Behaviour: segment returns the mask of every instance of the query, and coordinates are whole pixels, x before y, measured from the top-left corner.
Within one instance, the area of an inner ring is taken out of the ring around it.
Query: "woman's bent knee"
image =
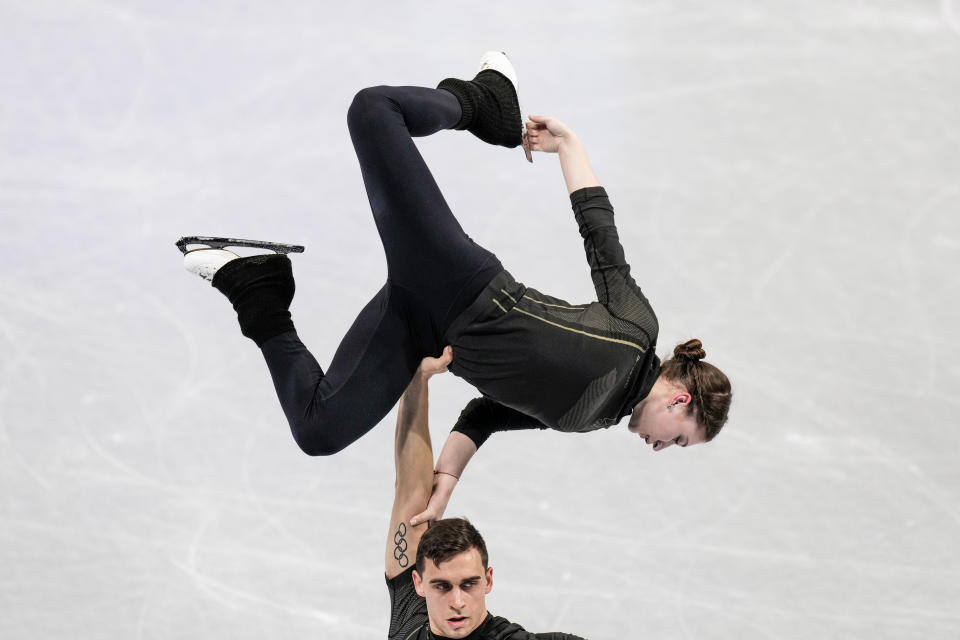
[[[327,456],[335,454],[342,450],[345,446],[327,442],[321,439],[297,437],[295,433],[295,440],[302,451],[309,456]]]
[[[331,433],[332,429],[324,428],[330,426],[315,423],[305,420],[295,423],[291,423],[291,430],[296,443],[305,454],[312,456],[327,456],[335,454],[342,450],[352,442],[344,440]]]
[[[348,126],[353,129],[371,121],[380,114],[393,109],[393,102],[389,95],[389,87],[385,85],[364,88],[356,93],[348,111]]]

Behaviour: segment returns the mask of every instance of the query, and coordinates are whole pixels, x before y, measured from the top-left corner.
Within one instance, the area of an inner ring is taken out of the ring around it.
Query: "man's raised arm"
[[[447,346],[440,358],[425,358],[402,396],[399,404],[395,440],[395,466],[396,470],[395,495],[385,549],[385,572],[388,580],[400,574],[415,563],[417,547],[421,538],[427,527],[426,523],[415,526],[409,525],[409,518],[425,509],[431,496],[433,481],[433,457],[428,424],[428,380],[434,374],[444,372],[452,359],[452,350]]]

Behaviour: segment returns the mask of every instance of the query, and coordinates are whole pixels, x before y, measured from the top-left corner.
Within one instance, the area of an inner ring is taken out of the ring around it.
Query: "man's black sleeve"
[[[412,579],[413,566],[392,579],[386,579],[391,603],[391,619],[388,634],[388,640],[403,640],[408,637],[416,630],[424,626],[428,622],[428,617],[425,599],[417,594]]]
[[[470,438],[478,449],[493,432],[500,431],[530,429],[536,428],[544,429],[548,428],[535,418],[505,406],[487,397],[481,397],[470,401],[463,410],[453,430],[462,433]]]
[[[540,640],[585,640],[584,638],[570,634],[559,632],[549,632],[547,633],[539,633],[531,634],[531,637]]]

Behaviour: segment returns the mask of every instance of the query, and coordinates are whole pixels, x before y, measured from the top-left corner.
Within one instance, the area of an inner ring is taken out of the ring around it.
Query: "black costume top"
[[[436,636],[430,630],[425,598],[417,594],[412,579],[412,572],[415,568],[411,567],[394,578],[386,580],[391,600],[391,618],[388,640],[444,640],[444,636]],[[500,617],[493,615],[488,611],[485,619],[477,628],[461,640],[585,640],[578,636],[562,633],[529,633],[520,626]]]
[[[603,187],[587,187],[569,194],[599,301],[574,305],[518,283],[506,270],[497,275],[466,310],[455,319],[446,334],[447,343],[453,346],[454,358],[449,370],[473,384],[484,395],[467,404],[454,428],[471,438],[478,448],[492,432],[510,429],[547,428],[570,432],[585,432],[617,424],[649,392],[659,374],[660,362],[655,353],[659,324],[647,300],[631,276],[615,226],[612,206]]]

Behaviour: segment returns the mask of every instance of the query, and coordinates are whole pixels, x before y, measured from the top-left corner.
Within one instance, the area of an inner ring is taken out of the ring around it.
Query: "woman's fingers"
[[[412,517],[409,521],[411,526],[415,526],[422,523],[430,520],[435,519],[432,514],[429,506],[426,510]]]
[[[449,495],[447,495],[445,500],[437,496],[435,485],[434,489],[435,493],[431,497],[425,510],[410,519],[410,525],[415,526],[422,523],[438,519],[442,516],[446,503],[449,499]]]
[[[533,151],[553,151],[554,136],[545,128],[532,129],[528,134],[528,138],[530,147]]]
[[[410,519],[411,526],[438,519],[442,517],[458,479],[454,476],[447,473],[435,473],[431,496],[425,510]]]

